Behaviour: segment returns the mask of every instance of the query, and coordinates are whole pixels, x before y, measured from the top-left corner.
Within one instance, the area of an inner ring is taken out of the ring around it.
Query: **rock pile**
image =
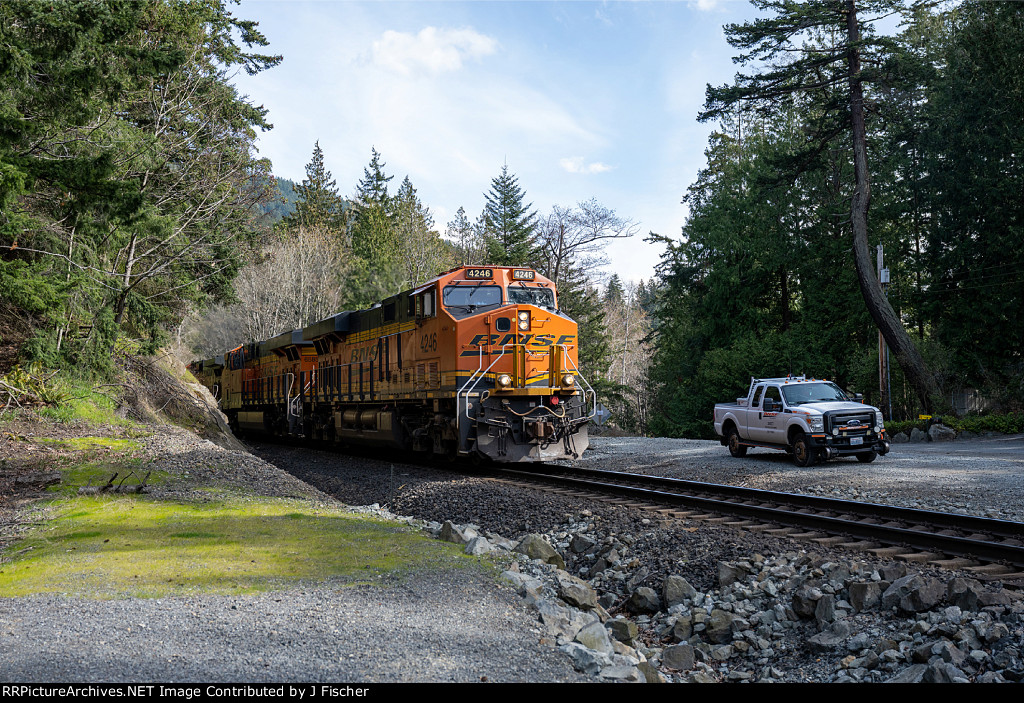
[[[946,682],[996,682],[1024,680],[1024,601],[1019,594],[958,575],[910,571],[904,563],[840,562],[795,551],[771,558],[753,554],[749,560],[719,563],[717,587],[701,593],[688,582],[684,573],[666,575],[656,582],[630,553],[633,536],[597,533],[586,509],[549,534],[529,534],[516,543],[471,525],[427,523],[434,536],[465,545],[466,553],[481,553],[482,544],[518,555],[518,560],[502,575],[537,612],[546,640],[569,655],[578,670],[612,681],[711,681]]]

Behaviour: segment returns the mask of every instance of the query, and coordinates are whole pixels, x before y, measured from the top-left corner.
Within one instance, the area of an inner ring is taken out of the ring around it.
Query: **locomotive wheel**
[[[740,443],[740,440],[737,429],[733,427],[729,431],[727,441],[730,454],[734,457],[739,458],[743,457],[746,455],[748,447]]]

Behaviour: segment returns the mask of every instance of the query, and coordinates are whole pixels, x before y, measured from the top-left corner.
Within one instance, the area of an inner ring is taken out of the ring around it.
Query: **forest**
[[[688,214],[682,232],[641,233],[633,212],[621,215],[594,199],[536,212],[512,167],[496,164],[494,177],[442,227],[407,175],[399,182],[373,144],[360,182],[339,187],[314,134],[302,182],[278,178],[254,145],[273,117],[235,90],[232,72],[258,73],[280,62],[255,24],[235,16],[227,2],[25,2],[0,5],[0,286],[0,374],[30,362],[100,380],[115,375],[118,355],[172,349],[183,358],[207,356],[319,320],[339,310],[361,308],[462,263],[531,266],[558,283],[560,306],[580,323],[582,372],[596,385],[616,427],[629,433],[710,438],[712,404],[742,395],[750,377],[792,374],[831,378],[882,407],[890,421],[964,409],[1008,414],[1024,410],[1024,167],[1024,5],[1008,2],[911,3],[892,0],[753,0],[756,19],[724,28],[739,67],[734,83],[709,87],[699,120],[715,126],[706,148],[707,164],[680,199]],[[644,236],[664,248],[660,266],[650,281],[621,281],[603,252],[610,239]],[[880,333],[890,351],[886,394],[880,387]],[[875,257],[881,245],[889,283],[880,287]]]

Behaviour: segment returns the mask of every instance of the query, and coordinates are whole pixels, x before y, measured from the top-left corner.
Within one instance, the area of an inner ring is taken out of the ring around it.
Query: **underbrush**
[[[886,432],[892,435],[902,432],[909,435],[914,428],[926,431],[930,425],[939,421],[944,425],[960,432],[968,431],[977,434],[989,432],[1008,434],[1024,433],[1024,413],[1010,413],[1002,414],[976,415],[968,415],[961,418],[950,416],[935,417],[930,420],[889,421],[885,423]]]

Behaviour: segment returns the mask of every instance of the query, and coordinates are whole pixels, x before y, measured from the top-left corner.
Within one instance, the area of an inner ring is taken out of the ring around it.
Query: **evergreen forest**
[[[560,307],[580,323],[581,369],[597,389],[617,428],[639,434],[710,438],[712,405],[745,394],[750,377],[798,374],[832,379],[883,408],[888,420],[967,410],[1020,412],[1024,405],[1024,5],[1011,2],[922,3],[891,0],[752,0],[757,20],[724,27],[739,67],[734,83],[709,86],[699,120],[713,126],[703,170],[680,199],[689,214],[682,232],[640,233],[641,213],[619,214],[594,198],[538,212],[511,164],[497,164],[475,203],[463,203],[451,221],[439,224],[408,175],[390,173],[385,155],[368,143],[362,179],[339,186],[331,172],[331,156],[311,134],[304,179],[281,179],[255,149],[259,134],[272,128],[272,115],[237,92],[230,76],[271,69],[281,61],[258,28],[226,0],[62,2],[0,2],[0,373],[32,362],[101,382],[116,375],[118,356],[169,350],[188,361],[315,322],[341,310],[363,308],[460,264],[532,266],[558,284]],[[661,264],[650,281],[623,281],[608,260],[605,247],[613,239],[642,236],[662,247]],[[879,285],[879,247],[889,282]]]

